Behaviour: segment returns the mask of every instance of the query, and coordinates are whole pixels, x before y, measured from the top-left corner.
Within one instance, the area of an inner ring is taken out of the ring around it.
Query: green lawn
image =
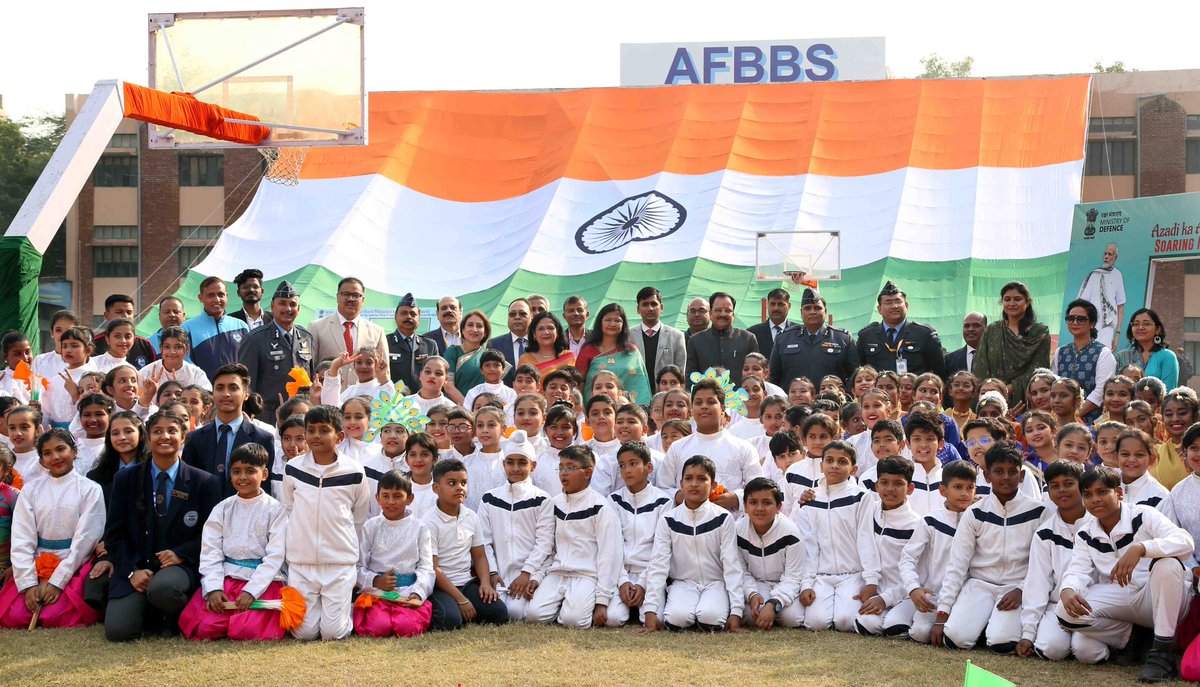
[[[904,687],[961,686],[966,659],[1021,685],[1087,687],[1136,684],[1136,670],[994,656],[985,651],[953,652],[894,640],[792,630],[734,636],[671,632],[639,637],[631,629],[574,631],[561,628],[513,624],[502,628],[473,627],[460,632],[394,640],[359,639],[307,644],[294,641],[266,644],[151,639],[127,645],[108,644],[98,627],[75,630],[0,631],[0,685],[93,685],[98,687],[177,686],[223,684],[235,687],[258,685],[350,686],[371,685],[486,685],[531,687],[608,685],[787,686],[821,687],[893,685]]]

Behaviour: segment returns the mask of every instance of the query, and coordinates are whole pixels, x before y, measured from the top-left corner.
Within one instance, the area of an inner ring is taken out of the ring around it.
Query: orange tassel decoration
[[[24,487],[23,479],[19,472],[13,468],[12,471],[12,479],[11,486],[15,489],[19,491]]]
[[[285,389],[289,398],[293,397],[298,393],[300,389],[313,386],[310,376],[302,367],[293,367],[288,376],[295,381],[285,384]]]
[[[303,621],[306,611],[306,602],[302,594],[294,588],[285,585],[280,591],[282,604],[280,618],[280,626],[283,630],[288,631],[300,626]]]
[[[41,377],[34,375],[29,365],[22,360],[16,366],[13,371],[13,378],[23,382],[27,390],[32,392],[35,381],[42,387],[39,391],[45,391],[48,387],[48,381]]]
[[[49,552],[43,552],[37,556],[35,563],[35,569],[39,582],[39,587],[38,592],[39,598],[45,590],[45,585],[54,573],[61,561],[59,557]],[[34,611],[28,629],[32,630],[36,628],[40,618],[41,603],[38,606]]]
[[[354,608],[365,609],[372,607],[375,602],[375,597],[369,593],[363,592],[358,597],[353,604]]]
[[[709,501],[716,501],[718,497],[723,495],[728,492],[725,487],[719,484],[714,484],[714,485],[710,493]]]

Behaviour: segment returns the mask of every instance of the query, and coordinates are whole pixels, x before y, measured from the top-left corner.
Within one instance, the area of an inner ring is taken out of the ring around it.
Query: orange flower
[[[19,472],[14,468],[12,471],[12,481],[11,486],[15,489],[19,491],[24,487],[23,479]]]
[[[727,491],[725,487],[719,484],[714,483],[714,485],[710,493],[710,501],[716,501],[718,497],[719,497],[726,493]]]
[[[293,367],[288,376],[295,381],[285,384],[285,389],[289,398],[295,396],[301,388],[313,386],[307,371],[300,367]]]

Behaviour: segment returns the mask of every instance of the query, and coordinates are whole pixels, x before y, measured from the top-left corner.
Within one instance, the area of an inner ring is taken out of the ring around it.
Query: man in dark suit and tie
[[[267,432],[255,426],[242,411],[242,405],[250,392],[248,371],[244,365],[237,363],[219,367],[213,379],[213,402],[216,413],[214,420],[190,433],[183,447],[182,458],[185,463],[214,475],[219,479],[222,498],[231,497],[235,492],[229,477],[229,456],[235,447],[248,443],[257,443],[265,448],[270,459],[267,465],[272,465],[274,460],[274,438]],[[264,484],[264,489],[269,489],[268,484]]]
[[[151,460],[129,469],[119,471],[114,480],[104,540],[107,552],[96,564],[95,571],[111,575],[105,622],[105,636],[110,641],[129,641],[141,637],[147,624],[164,634],[178,633],[178,617],[201,580],[198,571],[203,527],[212,510],[222,498],[217,477],[181,462],[175,449],[164,452],[154,452]],[[152,432],[160,427],[183,438],[183,424],[163,418],[148,429]]]
[[[768,320],[747,328],[756,338],[758,342],[758,351],[769,359],[774,341],[782,332],[798,325],[796,323],[787,319],[790,312],[790,294],[785,288],[775,288],[768,293],[767,300]]]
[[[962,335],[965,346],[946,355],[946,379],[958,371],[971,371],[975,354],[987,324],[987,319],[984,314],[977,312],[970,312],[964,318],[962,324]]]
[[[491,339],[490,347],[502,353],[510,366],[503,380],[506,385],[512,386],[519,358],[527,351],[529,328],[532,317],[532,309],[530,303],[523,297],[510,302],[508,309],[508,325],[509,333]]]
[[[275,425],[277,411],[282,399],[286,399],[286,385],[294,380],[289,376],[293,368],[302,368],[311,378],[314,374],[314,362],[315,345],[311,333],[294,323],[300,308],[299,294],[286,280],[279,283],[271,302],[271,310],[267,324],[246,336],[239,349],[239,362],[246,367],[250,378],[249,387],[263,397],[264,409],[260,419]]]
[[[905,293],[889,280],[884,285],[877,297],[877,310],[881,316],[882,322],[870,324],[859,331],[857,337],[857,351],[859,360],[865,365],[869,364],[879,371],[890,370],[900,374],[911,373],[918,375],[929,372],[941,377],[945,376],[945,353],[938,334],[934,328],[908,319],[908,306]]]
[[[408,293],[401,298],[394,315],[397,329],[386,338],[389,354],[390,377],[399,390],[403,383],[406,395],[419,391],[418,376],[426,360],[431,356],[439,355],[437,343],[416,334],[416,329],[419,322],[419,309],[412,293]]]
[[[460,345],[462,341],[459,327],[461,322],[462,315],[461,302],[453,296],[445,296],[437,302],[437,316],[440,326],[421,335],[423,337],[435,343],[439,355],[444,355],[448,347],[455,345]]]

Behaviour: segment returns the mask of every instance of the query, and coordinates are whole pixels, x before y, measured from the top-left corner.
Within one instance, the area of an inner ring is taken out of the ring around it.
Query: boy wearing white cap
[[[512,618],[524,618],[527,606],[536,585],[531,585],[531,576],[538,571],[554,549],[554,519],[553,504],[548,494],[532,484],[531,474],[536,464],[536,450],[523,430],[516,430],[505,443],[503,467],[508,483],[487,492],[482,496],[479,514],[492,583],[505,603]]]

